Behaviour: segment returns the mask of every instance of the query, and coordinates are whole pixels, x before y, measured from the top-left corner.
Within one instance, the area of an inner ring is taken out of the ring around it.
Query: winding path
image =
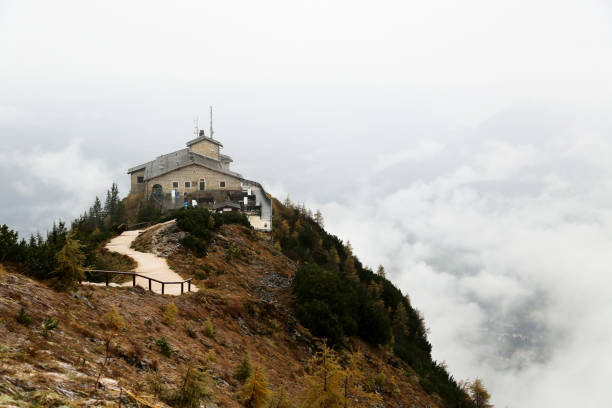
[[[131,247],[132,242],[136,239],[139,234],[145,232],[150,228],[159,227],[160,223],[143,230],[136,230],[124,232],[107,243],[105,247],[110,251],[129,256],[136,261],[138,265],[134,271],[142,275],[166,282],[175,282],[185,280],[178,274],[170,269],[165,258],[159,257],[151,253],[146,253],[137,251]],[[165,285],[164,293],[171,295],[181,295],[180,285]],[[136,284],[148,290],[149,280],[136,276]],[[152,290],[157,293],[161,293],[161,284],[152,281]],[[132,286],[132,281],[115,286]],[[197,287],[191,285],[191,291],[197,291]],[[174,220],[164,223],[169,224],[174,222]]]

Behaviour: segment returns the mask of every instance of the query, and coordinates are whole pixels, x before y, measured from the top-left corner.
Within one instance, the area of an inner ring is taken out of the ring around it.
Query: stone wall
[[[198,154],[215,159],[215,160],[219,160],[219,146],[216,144],[209,141],[204,140],[190,146],[190,150]]]
[[[179,194],[191,193],[199,191],[199,183],[202,178],[205,183],[205,190],[241,190],[241,179],[220,173],[198,165],[194,164],[171,172],[152,179],[147,182],[147,197],[151,194],[154,185],[159,184],[162,188],[164,194],[170,193],[174,189],[178,190]],[[220,181],[225,181],[225,187],[220,187]],[[191,187],[185,187],[185,182],[191,182]],[[178,188],[173,187],[173,182],[178,182]]]
[[[136,193],[143,192],[145,188],[145,183],[138,183],[137,181],[138,177],[143,177],[144,179],[144,173],[145,173],[144,169],[133,173],[131,173],[131,193]]]

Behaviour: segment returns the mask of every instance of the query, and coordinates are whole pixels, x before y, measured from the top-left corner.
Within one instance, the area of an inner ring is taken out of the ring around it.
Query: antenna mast
[[[199,116],[197,116],[193,119],[194,127],[194,133],[196,139],[199,135]]]
[[[209,129],[210,135],[211,140],[213,137],[213,109],[211,105],[210,108],[210,131]]]

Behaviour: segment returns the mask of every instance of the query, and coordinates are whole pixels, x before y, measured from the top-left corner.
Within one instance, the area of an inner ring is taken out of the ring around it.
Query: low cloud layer
[[[370,180],[392,177],[396,188],[381,194],[369,185],[362,185],[354,200],[320,203],[330,230],[352,243],[363,262],[372,266],[384,263],[391,279],[410,295],[414,305],[424,311],[436,359],[446,361],[456,378],[482,376],[490,388],[497,406],[522,407],[605,405],[612,397],[605,383],[612,377],[612,338],[609,287],[612,282],[609,267],[612,261],[612,165],[609,160],[612,143],[606,132],[590,132],[588,118],[552,121],[555,126],[525,124],[528,111],[518,110],[497,117],[460,138],[415,143],[415,149],[380,155],[378,171]],[[416,164],[440,169],[436,174],[413,178],[408,170]],[[507,131],[506,120],[515,121],[515,133]],[[530,138],[535,129],[541,133]]]
[[[111,1],[95,4],[64,0],[61,14],[56,2],[0,1],[0,143],[0,221],[25,234],[49,228],[53,220],[77,217],[116,180],[123,195],[128,187],[127,168],[180,148],[192,137],[192,118],[199,114],[203,125],[209,105],[215,106],[215,133],[234,160],[233,169],[261,182],[280,199],[287,195],[323,210],[329,230],[353,243],[359,258],[373,267],[381,263],[424,313],[431,332],[435,358],[446,361],[456,378],[483,376],[498,407],[607,406],[612,398],[604,381],[612,377],[606,362],[612,358],[611,308],[608,294],[612,216],[612,107],[610,6],[606,1],[500,0],[405,2],[388,1],[216,2],[185,1],[178,5]]]

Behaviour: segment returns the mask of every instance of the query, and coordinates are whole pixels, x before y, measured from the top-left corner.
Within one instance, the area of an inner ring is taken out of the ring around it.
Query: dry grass
[[[102,386],[93,398],[100,400],[93,405],[117,405],[121,386],[133,393],[151,393],[154,378],[163,378],[163,385],[170,390],[178,387],[188,365],[208,367],[212,379],[211,388],[220,407],[239,407],[238,396],[242,385],[232,377],[243,355],[249,352],[254,363],[265,367],[273,392],[284,388],[291,400],[297,401],[303,389],[304,366],[316,348],[316,343],[293,317],[291,287],[270,287],[265,281],[270,274],[292,277],[296,266],[277,251],[266,237],[234,225],[221,227],[219,236],[212,241],[207,258],[196,258],[182,249],[169,258],[169,264],[185,277],[193,276],[196,284],[206,290],[177,297],[163,296],[139,289],[84,286],[75,295],[55,292],[44,285],[0,266],[0,389],[21,394],[28,403],[36,404],[33,390],[70,395],[70,406],[83,406],[90,394],[105,353],[104,332],[100,317],[114,306],[125,321],[125,329],[113,344],[108,364],[100,381]],[[393,394],[385,394],[385,407],[440,405],[422,391],[415,376],[408,377],[404,374],[409,368],[385,352],[355,341],[367,357],[372,373],[383,373],[387,378],[395,378]],[[49,340],[42,337],[41,321],[50,314],[60,321]],[[23,306],[35,321],[28,329],[16,323],[15,317]],[[163,336],[175,351],[169,356],[163,355],[155,342]],[[233,244],[244,255],[239,259],[226,260],[226,249]],[[171,325],[162,324],[172,301],[178,310]],[[214,324],[214,337],[208,337],[203,334],[208,319]],[[209,271],[204,279],[196,278],[196,271]],[[391,359],[396,368],[387,363]]]

